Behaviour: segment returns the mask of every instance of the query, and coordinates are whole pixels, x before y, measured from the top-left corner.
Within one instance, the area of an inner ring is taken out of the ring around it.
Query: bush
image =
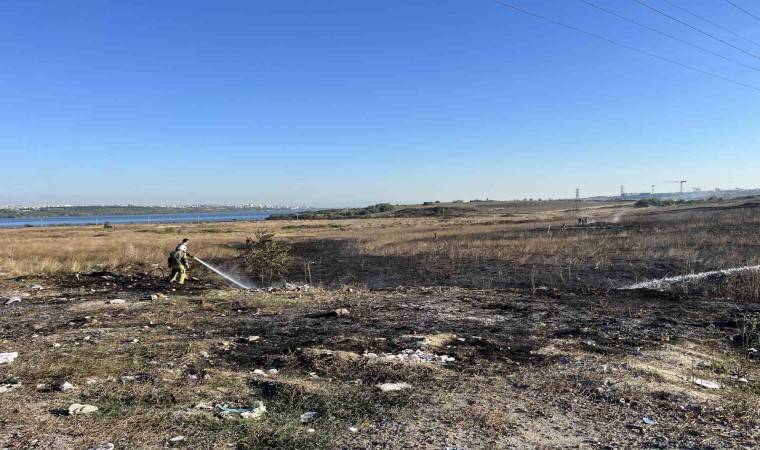
[[[656,206],[658,207],[667,206],[673,205],[675,203],[671,200],[664,200],[653,198],[647,198],[636,201],[634,204],[634,208],[640,208]]]
[[[273,279],[278,279],[285,275],[291,258],[290,254],[291,248],[287,245],[274,240],[274,233],[267,232],[266,230],[257,230],[253,237],[247,238],[241,254],[239,258],[245,271],[261,280],[261,284],[269,284]]]

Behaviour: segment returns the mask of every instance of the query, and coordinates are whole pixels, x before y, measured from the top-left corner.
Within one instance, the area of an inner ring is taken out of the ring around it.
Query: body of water
[[[274,214],[286,214],[300,212],[296,210],[285,210],[281,211],[249,211],[193,213],[144,215],[118,215],[96,216],[66,217],[46,217],[0,218],[0,227],[35,227],[72,225],[102,225],[106,223],[113,224],[165,223],[219,222],[230,221],[254,221],[263,220]]]

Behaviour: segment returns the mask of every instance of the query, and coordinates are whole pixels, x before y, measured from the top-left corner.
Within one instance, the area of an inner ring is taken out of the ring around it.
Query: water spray
[[[216,268],[205,262],[198,257],[192,256],[192,258],[196,260],[209,269],[231,282],[241,288],[246,290],[253,289],[253,287],[249,286],[242,282]]]

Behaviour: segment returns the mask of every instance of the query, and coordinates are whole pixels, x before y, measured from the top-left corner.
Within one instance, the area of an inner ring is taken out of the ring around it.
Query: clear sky
[[[760,186],[760,91],[738,86],[624,49],[511,10],[488,0],[430,0],[62,1],[0,1],[0,203],[137,203],[141,204],[246,202],[330,206],[481,198],[572,197],[577,186],[584,196],[618,193],[622,184],[631,192],[677,190],[663,181],[684,179],[704,189]],[[596,34],[760,88],[760,72],[710,55],[599,11],[576,0],[503,0]],[[588,0],[760,70],[760,58],[740,52],[658,14],[631,0]],[[759,43],[760,22],[721,0],[669,0]],[[642,0],[758,56],[760,48],[679,11],[661,0]],[[760,5],[748,0],[733,0],[759,16]]]

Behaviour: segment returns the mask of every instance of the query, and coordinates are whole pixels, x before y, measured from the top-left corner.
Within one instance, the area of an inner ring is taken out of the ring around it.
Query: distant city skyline
[[[405,204],[419,204],[432,201],[451,202],[461,200],[466,202],[476,200],[504,201],[541,200],[571,200],[576,198],[572,195],[561,197],[540,197],[530,196],[518,198],[494,197],[488,197],[466,198],[458,197],[450,199],[444,199],[440,198],[401,202],[390,202],[378,201],[371,203],[317,205],[297,204],[286,205],[282,204],[244,202],[240,203],[201,203],[171,204],[103,203],[75,204],[71,203],[59,204],[48,204],[44,203],[36,204],[29,203],[25,204],[0,203],[0,209],[20,209],[25,208],[29,209],[59,207],[102,206],[135,206],[164,207],[184,208],[210,206],[227,206],[237,208],[249,207],[254,208],[277,209],[294,209],[367,206],[373,204],[382,203]],[[747,191],[754,195],[760,194],[760,187],[752,188],[733,187],[735,188],[719,188],[717,195]],[[581,195],[580,199],[592,199],[606,197],[614,198],[621,196],[619,192],[607,194]],[[669,191],[655,191],[656,196],[680,194],[680,189]],[[644,191],[640,192],[626,192],[626,196],[635,197],[649,195],[651,192]],[[712,193],[717,192],[713,189],[701,189],[696,193]],[[692,194],[693,190],[685,190],[684,195]]]
[[[0,124],[0,159],[3,167],[0,204],[218,204],[256,201],[282,205],[343,206],[482,198],[573,198],[577,187],[583,196],[614,195],[622,184],[628,192],[679,190],[677,185],[665,187],[665,180],[689,180],[688,187],[715,188],[756,187],[760,170],[760,93],[553,24],[488,1],[335,1],[323,4],[304,0],[248,2],[164,1],[163,2],[6,2],[0,32]],[[729,58],[719,58],[578,2],[509,0],[517,6],[586,31],[704,71],[760,87],[760,76],[751,57],[631,1],[607,5],[619,14]],[[760,43],[758,22],[725,2],[693,0],[688,9]],[[699,26],[740,48],[752,45],[700,21]],[[663,10],[689,23],[698,19],[663,3]]]

